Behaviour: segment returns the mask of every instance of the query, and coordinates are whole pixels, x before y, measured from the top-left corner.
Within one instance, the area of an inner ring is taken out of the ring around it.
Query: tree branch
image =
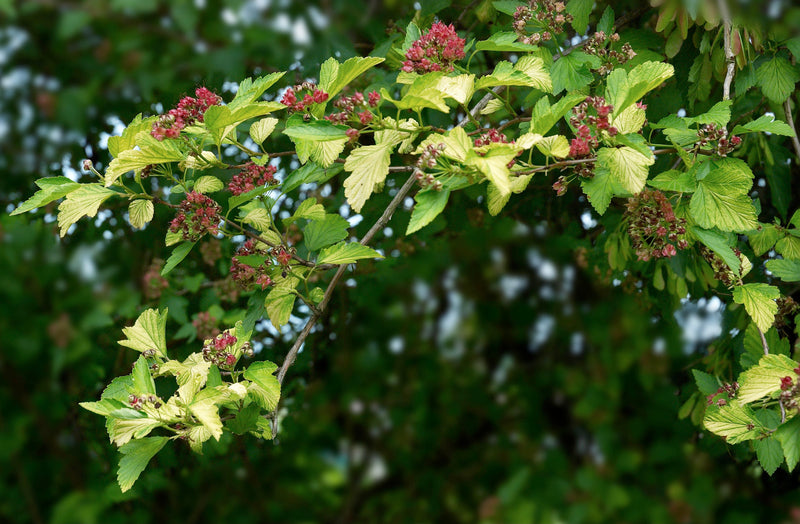
[[[732,25],[730,12],[726,0],[718,0],[718,5],[724,26],[724,45],[725,57],[727,65],[727,70],[723,85],[723,100],[730,100],[730,89],[734,74],[735,68],[735,57],[732,51],[731,42],[731,29]]]
[[[800,140],[798,140],[797,132],[794,121],[792,116],[791,107],[791,96],[784,102],[783,106],[787,123],[791,127],[795,134],[792,137],[792,142],[798,164],[800,164]]]

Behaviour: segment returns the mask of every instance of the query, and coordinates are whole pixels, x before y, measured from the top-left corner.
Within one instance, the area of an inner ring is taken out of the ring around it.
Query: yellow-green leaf
[[[119,194],[114,191],[106,188],[98,184],[86,184],[79,188],[68,193],[65,200],[58,206],[58,223],[60,230],[60,236],[64,236],[71,225],[75,223],[84,216],[94,217],[97,213],[101,204],[110,197]]]
[[[253,123],[250,128],[249,133],[254,142],[260,145],[273,131],[278,123],[278,119],[270,117],[267,117],[259,120]]]
[[[654,159],[630,147],[625,146],[620,148],[601,148],[597,153],[598,166],[607,168],[614,181],[627,191],[633,194],[639,193],[643,188],[646,182],[650,165],[654,164]]]
[[[747,312],[762,332],[767,332],[772,326],[778,308],[775,299],[779,298],[780,292],[778,288],[764,283],[751,283],[735,287],[733,291],[733,297],[735,302],[744,305]]]
[[[162,357],[166,358],[166,339],[165,332],[168,312],[166,307],[162,313],[154,309],[147,309],[140,315],[133,326],[129,327],[123,328],[123,334],[128,338],[118,341],[120,345],[142,352],[150,350],[155,350],[156,354]]]
[[[352,151],[345,161],[344,169],[352,173],[343,183],[346,199],[355,212],[360,212],[377,185],[383,183],[389,171],[390,160],[393,144],[389,143],[362,146]]]
[[[559,135],[555,135],[542,138],[536,143],[536,147],[545,155],[549,157],[562,158],[566,158],[569,154],[570,146],[565,136]]]
[[[738,401],[742,404],[746,404],[770,395],[775,392],[780,391],[781,379],[786,376],[790,376],[794,381],[797,377],[793,370],[799,364],[785,355],[775,354],[768,354],[761,357],[757,365],[752,367],[740,374],[738,381],[740,386],[737,396]]]

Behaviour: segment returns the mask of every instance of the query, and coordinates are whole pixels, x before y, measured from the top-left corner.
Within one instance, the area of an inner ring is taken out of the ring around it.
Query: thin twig
[[[792,116],[791,107],[790,100],[791,102],[791,97],[785,101],[783,105],[785,113],[786,122],[792,129],[794,133],[792,137],[792,142],[795,153],[797,158],[797,161],[800,165],[800,140],[798,140],[797,132],[794,121]]]
[[[726,0],[718,0],[718,5],[721,17],[722,17],[724,26],[724,44],[725,58],[727,65],[727,70],[723,85],[723,100],[730,100],[730,90],[735,70],[735,57],[732,50],[731,43],[731,29],[732,25],[730,12]]]
[[[761,329],[757,326],[756,325],[756,329],[757,329],[761,339],[764,354],[767,355],[769,354],[769,348],[764,334]]]
[[[277,374],[278,382],[282,383],[289,368],[293,364],[300,349],[316,323],[324,311],[338,282],[346,271],[347,265],[341,265],[326,288],[323,298],[288,352]],[[412,174],[398,191],[380,217],[360,241],[362,245],[368,244],[377,232],[384,228],[397,208],[407,195],[416,181],[416,177]]]
[[[779,405],[781,413],[781,424],[783,424],[786,420],[786,413],[785,408],[783,404],[783,400],[779,400]]]

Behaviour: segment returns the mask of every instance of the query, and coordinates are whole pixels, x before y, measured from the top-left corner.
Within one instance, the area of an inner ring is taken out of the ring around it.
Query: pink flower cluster
[[[562,33],[564,24],[573,20],[572,15],[565,12],[566,8],[564,2],[552,0],[529,0],[528,5],[518,6],[514,14],[513,27],[518,36],[518,40],[522,43],[532,45],[537,45],[544,41],[552,40],[554,34]],[[528,23],[532,23],[539,31],[528,35]]]
[[[196,98],[190,97],[185,97],[179,101],[178,105],[166,114],[160,116],[153,124],[151,134],[153,137],[160,141],[166,138],[176,138],[180,135],[181,130],[197,121],[202,122],[205,111],[210,107],[214,105],[218,105],[222,102],[222,98],[203,86],[195,90]]]
[[[780,395],[780,400],[783,406],[787,409],[798,409],[798,398],[800,398],[800,380],[797,376],[800,376],[800,365],[799,367],[792,369],[796,375],[795,380],[790,376],[786,376],[781,379],[781,385],[780,385],[782,392]]]
[[[218,320],[207,311],[203,312],[199,312],[191,324],[195,327],[197,333],[197,337],[202,340],[214,338],[221,332],[216,326]]]
[[[237,358],[232,352],[232,347],[237,343],[237,338],[226,331],[211,339],[206,340],[202,352],[204,360],[221,367],[232,367],[236,362]]]
[[[268,251],[256,248],[256,241],[252,239],[248,239],[237,251],[231,261],[230,275],[233,281],[241,288],[246,290],[250,288],[254,285],[259,285],[262,290],[265,289],[273,283],[268,273],[272,264]],[[260,255],[265,257],[265,261],[257,267],[242,263],[237,257],[246,256],[250,255]]]
[[[688,243],[684,237],[686,231],[685,226],[686,222],[684,218],[678,219],[675,215],[671,204],[664,194],[659,191],[646,189],[637,195],[628,199],[625,215],[628,222],[628,233],[631,239],[632,246],[639,260],[644,261],[675,256],[678,249],[687,249]]]
[[[239,173],[233,176],[228,185],[229,191],[237,196],[255,189],[270,184],[276,183],[274,176],[276,170],[275,166],[270,165],[264,166],[258,165],[252,162],[248,162]]]
[[[726,383],[722,386],[714,393],[711,394],[706,397],[707,405],[713,405],[722,406],[727,405],[728,401],[736,398],[738,392],[739,386],[738,382],[734,382],[732,383]],[[717,397],[720,395],[725,395],[725,397]]]
[[[741,138],[737,136],[728,136],[727,128],[718,126],[714,124],[706,124],[701,127],[697,134],[699,139],[696,144],[701,147],[711,146],[713,151],[718,155],[724,157],[741,144]]]
[[[334,101],[333,106],[341,110],[339,112],[330,114],[325,117],[325,119],[335,124],[346,124],[350,121],[357,122],[363,125],[369,124],[373,119],[374,115],[369,109],[377,106],[380,101],[380,94],[375,91],[371,91],[368,95],[366,99],[360,91],[351,96],[343,96]]]
[[[169,287],[169,282],[160,274],[163,264],[163,260],[159,259],[154,259],[142,277],[142,284],[144,296],[148,300],[158,300],[161,296],[163,291]]]
[[[289,112],[302,112],[314,104],[326,102],[330,98],[328,94],[321,90],[317,89],[316,84],[309,82],[304,82],[286,90],[280,101],[282,104],[286,105]],[[301,91],[307,91],[302,97],[299,97]]]
[[[573,109],[573,113],[569,123],[575,128],[577,137],[571,140],[569,156],[576,159],[592,156],[594,149],[598,147],[601,131],[605,131],[611,136],[615,136],[618,132],[616,128],[610,125],[608,117],[613,110],[613,106],[606,104],[603,97],[588,97],[580,104]],[[574,169],[577,175],[589,178],[593,177],[594,163],[578,164]],[[594,111],[595,115],[589,114],[590,109]]]
[[[200,193],[192,191],[187,194],[185,199],[180,205],[178,212],[171,222],[169,230],[174,233],[181,232],[183,240],[197,241],[206,233],[217,234],[219,229],[220,213],[221,208],[214,200]]]
[[[508,138],[496,129],[492,128],[485,133],[481,134],[479,138],[474,139],[474,147],[480,147],[489,145],[492,143],[509,143]]]
[[[452,24],[446,25],[440,22],[435,22],[429,31],[416,40],[406,52],[402,70],[406,72],[415,72],[421,74],[436,71],[454,71],[453,63],[464,58],[465,39],[459,38]]]

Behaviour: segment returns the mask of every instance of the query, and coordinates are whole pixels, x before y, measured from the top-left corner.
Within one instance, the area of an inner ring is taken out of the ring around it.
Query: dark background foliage
[[[308,341],[285,385],[278,439],[270,443],[224,438],[199,457],[180,446],[165,448],[131,492],[121,495],[115,481],[117,452],[108,442],[100,418],[79,409],[77,402],[94,399],[110,378],[126,372],[135,355],[117,346],[120,330],[146,306],[170,306],[172,331],[221,301],[210,289],[186,293],[204,266],[199,254],[188,261],[181,280],[157,302],[146,302],[140,280],[153,258],[166,258],[162,227],[133,232],[118,210],[81,223],[75,232],[59,242],[52,219],[0,216],[0,483],[0,520],[14,523],[225,522],[655,522],[797,522],[798,472],[767,477],[745,452],[733,457],[725,444],[676,414],[694,389],[688,369],[714,354],[705,341],[687,343],[674,313],[679,307],[648,286],[610,274],[605,253],[591,247],[596,234],[587,203],[575,191],[556,201],[544,176],[495,219],[477,201],[479,193],[459,195],[436,223],[410,239],[401,238],[409,213],[401,209],[376,247],[398,255],[368,266],[335,293],[331,310]],[[0,0],[0,203],[4,209],[32,193],[35,178],[78,170],[82,157],[106,165],[105,137],[140,112],[153,114],[201,84],[221,92],[247,75],[289,69],[290,82],[314,75],[325,58],[369,53],[415,16],[411,3],[329,1],[317,3],[125,0],[70,2]],[[423,1],[421,21],[433,15],[484,38],[492,32],[490,2],[457,5]],[[685,106],[686,76],[696,51],[688,44],[674,59],[678,75],[651,104],[653,120]],[[652,53],[663,53],[664,39],[650,32],[657,12],[637,2],[613,2],[618,15],[629,13],[629,35]],[[261,357],[280,362],[296,332],[277,334],[264,329]],[[366,207],[359,234],[374,220],[389,197],[379,195]],[[761,199],[768,214],[781,212],[766,188]],[[344,203],[336,180],[326,204]],[[720,350],[737,351],[736,341],[720,341]],[[716,82],[706,104],[721,98]],[[171,218],[163,213],[153,223],[163,226]],[[194,342],[171,349],[183,355]],[[724,331],[732,314],[723,311]]]

